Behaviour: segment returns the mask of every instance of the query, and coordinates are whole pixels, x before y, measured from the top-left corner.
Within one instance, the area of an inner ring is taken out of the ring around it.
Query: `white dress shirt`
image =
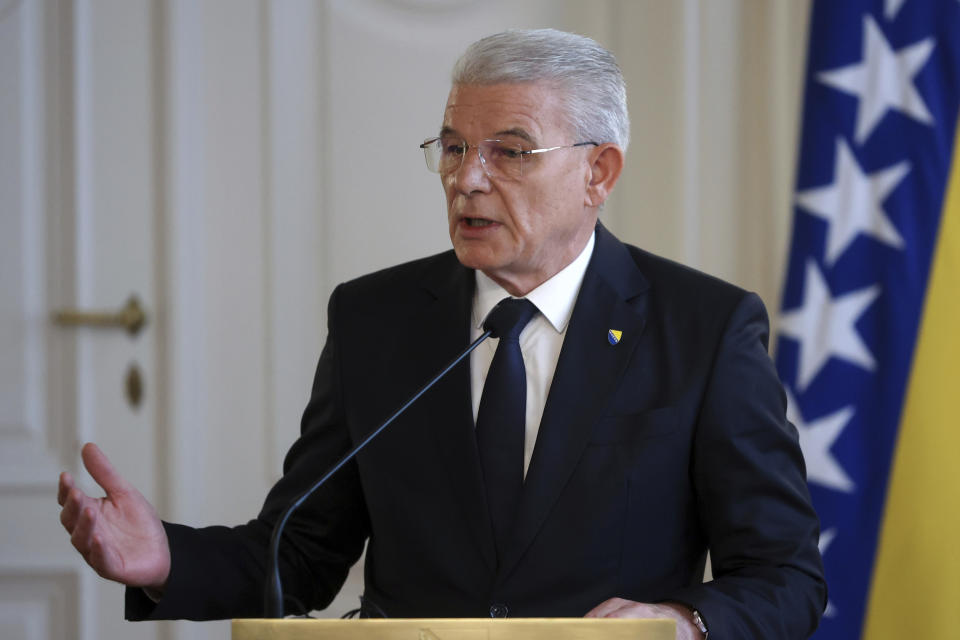
[[[567,328],[595,243],[594,233],[576,259],[554,276],[527,294],[525,298],[533,302],[539,311],[520,333],[519,341],[524,360],[527,384],[524,457],[524,477],[528,469],[536,441],[543,412]],[[472,309],[471,341],[482,335],[482,323],[490,311],[501,299],[511,296],[506,290],[480,271],[476,271],[476,286]],[[491,337],[475,349],[470,357],[472,404],[473,416],[476,423],[484,383],[499,340]]]

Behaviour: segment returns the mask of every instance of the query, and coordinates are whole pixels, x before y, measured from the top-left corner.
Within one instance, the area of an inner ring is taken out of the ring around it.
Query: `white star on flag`
[[[797,194],[797,203],[807,211],[829,222],[825,261],[831,267],[853,241],[860,232],[900,250],[904,245],[903,238],[885,214],[882,203],[910,171],[910,162],[903,161],[868,175],[864,173],[850,148],[842,138],[838,138],[836,144],[834,180],[832,184],[805,190]]]
[[[822,556],[824,555],[837,534],[836,528],[832,528],[821,532],[818,543],[818,548]],[[832,618],[836,616],[837,610],[831,601],[828,600],[827,606],[824,612],[824,616]]]
[[[804,298],[800,307],[781,313],[780,333],[800,341],[799,369],[796,387],[801,391],[805,389],[831,356],[845,360],[871,371],[875,369],[875,359],[855,328],[855,323],[880,293],[880,287],[875,285],[847,293],[833,298],[822,274],[813,260],[808,260],[806,267]]]
[[[854,483],[829,450],[847,425],[856,411],[851,405],[809,423],[805,421],[792,394],[787,389],[787,418],[798,430],[800,446],[802,450],[807,468],[808,481],[833,489],[851,494],[855,488]]]
[[[885,0],[884,16],[889,21],[894,19],[901,8],[905,0]]]
[[[868,14],[864,19],[863,62],[820,73],[816,76],[821,82],[841,91],[858,96],[859,100],[855,137],[857,143],[862,144],[889,109],[896,109],[924,124],[933,125],[933,118],[913,82],[914,77],[926,63],[935,45],[935,38],[927,38],[894,52],[873,19]]]

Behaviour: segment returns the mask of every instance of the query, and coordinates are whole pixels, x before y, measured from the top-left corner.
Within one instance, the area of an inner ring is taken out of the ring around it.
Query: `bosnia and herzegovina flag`
[[[788,390],[789,416],[799,429],[813,501],[821,520],[821,541],[830,601],[816,639],[960,638],[960,227],[960,142],[957,135],[960,110],[960,0],[816,0],[813,5],[793,231],[777,348],[777,368]]]

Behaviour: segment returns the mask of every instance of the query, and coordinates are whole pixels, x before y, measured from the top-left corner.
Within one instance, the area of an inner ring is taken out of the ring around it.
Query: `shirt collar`
[[[533,302],[558,333],[562,333],[567,326],[595,244],[595,233],[593,233],[581,252],[570,264],[526,295],[525,298]],[[480,328],[487,315],[500,300],[511,295],[506,290],[478,269],[476,273],[476,286],[473,307],[473,319],[475,327]]]

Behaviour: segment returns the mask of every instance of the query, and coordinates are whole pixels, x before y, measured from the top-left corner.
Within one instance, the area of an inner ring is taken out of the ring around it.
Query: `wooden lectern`
[[[564,618],[468,619],[449,618],[445,619],[238,619],[232,621],[232,640],[675,640],[676,622],[669,619],[604,619]]]

